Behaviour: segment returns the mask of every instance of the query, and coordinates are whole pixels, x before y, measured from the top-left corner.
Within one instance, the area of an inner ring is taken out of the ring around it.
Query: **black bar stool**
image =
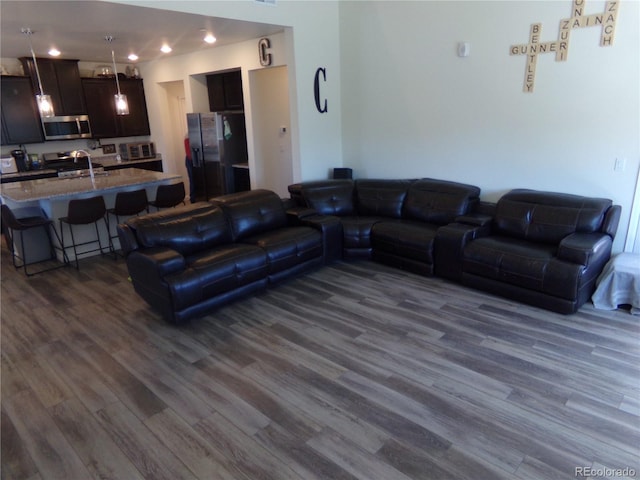
[[[174,207],[181,203],[185,204],[184,200],[186,195],[184,182],[177,183],[166,185],[159,185],[157,189],[155,200],[148,203],[153,206],[158,210],[161,208],[169,208]]]
[[[144,211],[148,213],[148,199],[145,189],[138,189],[140,190],[117,192],[115,200],[114,207],[107,210],[108,214],[115,216],[116,220],[116,225],[120,223],[120,217],[137,215]],[[112,236],[110,231],[111,239],[117,238],[117,233]]]
[[[60,239],[53,225],[53,221],[43,215],[20,218],[16,218],[13,212],[6,204],[1,204],[2,229],[12,256],[12,260],[13,264],[16,269],[23,267],[26,275],[30,276],[63,267],[68,264],[68,259],[63,249],[63,256],[64,262],[48,268],[41,269],[33,273],[29,273],[27,266],[33,265],[52,260],[57,258],[51,235],[52,230],[59,244],[62,244]],[[36,228],[43,228],[46,232],[49,243],[50,253],[50,258],[31,262],[27,262],[27,253],[25,249],[24,232]],[[20,252],[16,252],[16,235],[18,235],[20,240]],[[17,263],[16,258],[20,258],[21,263]]]
[[[108,252],[114,255],[116,259],[115,254],[109,231],[109,225],[105,203],[103,196],[97,196],[84,199],[69,200],[67,216],[60,218],[61,243],[64,252],[69,247],[65,245],[63,224],[67,224],[70,232],[72,245],[75,257],[76,269],[79,269],[78,256],[82,254],[90,253],[98,251],[102,254],[105,254],[102,244],[98,227],[98,221],[102,219],[106,227],[108,239]],[[75,241],[73,225],[88,225],[94,224],[97,239],[79,243]],[[98,242],[99,248],[78,253],[77,246],[90,244]]]

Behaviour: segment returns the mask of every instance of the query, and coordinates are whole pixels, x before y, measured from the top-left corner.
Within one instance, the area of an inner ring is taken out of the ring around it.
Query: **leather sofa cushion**
[[[491,236],[477,239],[472,242],[464,249],[463,258],[463,270],[467,273],[571,300],[576,298],[580,278],[586,267],[582,265],[559,260],[555,256],[557,250],[556,246],[503,236]]]
[[[409,188],[413,181],[411,180],[376,180],[360,179],[355,181],[356,187],[356,194],[357,214],[365,216],[379,216],[395,218],[401,218],[403,204]]]
[[[382,221],[374,225],[372,229],[371,240],[375,252],[383,252],[400,257],[405,257],[417,261],[433,264],[433,248],[435,236],[438,226],[422,222],[407,220],[400,221]]]
[[[520,238],[536,242],[555,244],[571,233],[592,233],[600,230],[606,213],[612,204],[611,200],[598,198],[592,198],[566,194],[520,189],[509,192],[501,197],[496,206],[496,213],[494,219],[494,233]]]
[[[278,273],[312,259],[323,257],[322,233],[312,227],[298,226],[282,228],[243,239],[243,242],[250,243],[259,247],[266,252],[269,274]]]
[[[245,244],[229,244],[202,251],[187,258],[188,267],[182,272],[166,276],[164,279],[171,290],[174,303],[174,309],[179,310],[189,307],[216,296],[262,279],[267,275],[267,260],[265,252],[256,246]]]
[[[272,230],[286,226],[287,222],[286,212],[281,199],[277,194],[271,191],[259,189],[220,196],[211,201],[220,205],[224,211],[230,223],[234,241],[263,232]]]
[[[354,199],[354,184],[352,180],[332,180],[312,182],[306,182],[300,186],[300,193],[307,206],[314,209],[318,214],[325,215],[345,216],[355,214]]]
[[[381,221],[381,217],[365,217],[356,216],[352,217],[342,217],[341,219],[343,231],[343,248],[347,249],[356,248],[354,249],[367,248],[371,248],[371,232],[372,228],[377,222]]]
[[[479,200],[480,188],[470,185],[433,179],[422,179],[413,183],[408,191],[404,206],[404,217],[442,225],[453,222],[457,217],[468,213]]]
[[[203,204],[193,208],[175,209],[157,214],[139,217],[130,220],[129,225],[136,230],[139,245],[146,247],[165,247],[173,249],[186,256],[198,251],[205,250],[223,244],[231,242],[231,232],[225,217],[221,209],[209,204]]]

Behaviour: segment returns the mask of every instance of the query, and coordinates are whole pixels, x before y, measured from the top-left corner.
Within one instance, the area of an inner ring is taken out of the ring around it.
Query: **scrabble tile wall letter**
[[[572,0],[571,17],[560,21],[557,41],[541,42],[542,24],[536,23],[531,25],[528,43],[512,45],[510,47],[510,56],[523,55],[527,58],[525,71],[523,91],[530,94],[534,90],[537,56],[544,53],[555,53],[555,61],[566,61],[568,57],[570,36],[571,30],[578,28],[597,26],[601,27],[600,46],[611,46],[613,42],[620,1],[616,0],[607,1],[604,12],[585,16],[584,11],[586,0]]]

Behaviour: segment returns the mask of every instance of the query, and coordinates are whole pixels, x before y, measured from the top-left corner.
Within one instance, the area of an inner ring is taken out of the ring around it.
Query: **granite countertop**
[[[141,163],[146,163],[154,161],[162,160],[162,155],[156,155],[156,157],[137,160],[123,160],[118,163],[116,154],[112,154],[114,155],[92,156],[91,158],[93,162],[99,163],[106,167],[125,164],[129,165],[133,165]]]
[[[134,168],[130,168],[122,170],[115,170],[96,175],[93,184],[90,177],[72,178],[49,178],[1,184],[0,196],[16,202],[27,202],[37,200],[55,200],[78,196],[86,193],[115,191],[129,186],[140,185],[150,185],[164,183],[168,180],[181,179],[180,175],[152,171]]]
[[[92,156],[91,158],[92,162],[101,164],[104,167],[109,167],[119,165],[132,165],[163,160],[160,154],[152,158],[137,160],[123,160],[118,163],[115,153],[114,155]],[[57,170],[48,168],[41,168],[43,169],[32,170],[21,172],[0,174],[0,177],[8,178],[36,176],[45,174],[49,174],[53,175],[57,174]]]

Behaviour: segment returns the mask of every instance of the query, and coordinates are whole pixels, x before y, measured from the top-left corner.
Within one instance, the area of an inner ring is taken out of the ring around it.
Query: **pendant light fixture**
[[[126,95],[121,93],[120,88],[117,69],[115,59],[115,55],[112,47],[111,52],[113,66],[113,70],[115,77],[117,89],[117,94],[113,96],[115,100],[116,114],[119,115],[129,115],[129,110],[128,103]],[[115,38],[109,35],[105,36],[105,40],[111,44]]]
[[[27,36],[37,78],[39,90],[39,92],[36,96],[36,98],[38,109],[42,118],[54,117],[54,111],[51,96],[44,94],[35,54],[32,45],[31,37],[34,32],[29,28],[22,28],[21,32]]]

